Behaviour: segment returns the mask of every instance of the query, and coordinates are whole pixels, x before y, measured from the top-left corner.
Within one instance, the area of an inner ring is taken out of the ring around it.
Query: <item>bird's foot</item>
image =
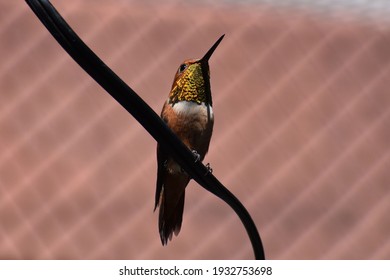
[[[200,161],[200,155],[196,150],[192,150],[193,156],[194,154],[195,162],[196,162]]]
[[[208,163],[204,166],[207,168],[207,171],[205,175],[212,174],[213,170],[210,165],[210,163]]]

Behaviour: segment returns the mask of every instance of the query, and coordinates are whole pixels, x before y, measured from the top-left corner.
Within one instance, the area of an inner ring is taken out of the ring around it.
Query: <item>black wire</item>
[[[254,253],[256,259],[265,259],[264,251],[261,239],[256,227],[249,213],[238,199],[214,177],[204,165],[199,161],[195,162],[193,154],[167,126],[155,112],[94,53],[78,36],[71,28],[56,10],[48,0],[26,0],[26,2],[49,31],[58,42],[78,64],[120,104],[150,133],[152,137],[164,147],[175,159],[189,175],[203,187],[230,205],[239,217],[244,225],[251,241]]]

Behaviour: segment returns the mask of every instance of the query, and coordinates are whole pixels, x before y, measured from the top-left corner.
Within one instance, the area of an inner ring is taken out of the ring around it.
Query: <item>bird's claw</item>
[[[208,163],[204,166],[207,168],[207,171],[205,175],[212,174],[213,170],[210,165],[210,163]]]
[[[195,162],[196,162],[200,161],[200,155],[196,150],[192,150],[193,156],[194,154]]]

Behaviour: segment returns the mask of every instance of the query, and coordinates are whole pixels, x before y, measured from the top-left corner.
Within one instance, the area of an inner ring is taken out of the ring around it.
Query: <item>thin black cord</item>
[[[175,159],[189,175],[203,187],[230,205],[239,217],[247,230],[253,249],[255,258],[260,260],[265,259],[264,251],[261,239],[256,227],[251,217],[246,209],[238,199],[212,175],[206,167],[199,161],[195,162],[193,154],[167,126],[156,113],[93,52],[77,35],[66,22],[49,1],[45,0],[25,0],[30,7],[56,40],[81,67],[98,83],[144,127],[151,135],[154,139],[173,155]]]

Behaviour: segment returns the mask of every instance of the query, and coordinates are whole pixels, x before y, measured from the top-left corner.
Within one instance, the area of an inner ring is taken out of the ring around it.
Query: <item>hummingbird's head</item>
[[[219,44],[225,35],[222,35],[201,59],[193,59],[185,60],[179,67],[175,75],[174,81],[169,96],[169,103],[174,104],[180,101],[191,101],[200,104],[203,102],[212,106],[212,102],[210,86],[210,76],[208,60]]]

